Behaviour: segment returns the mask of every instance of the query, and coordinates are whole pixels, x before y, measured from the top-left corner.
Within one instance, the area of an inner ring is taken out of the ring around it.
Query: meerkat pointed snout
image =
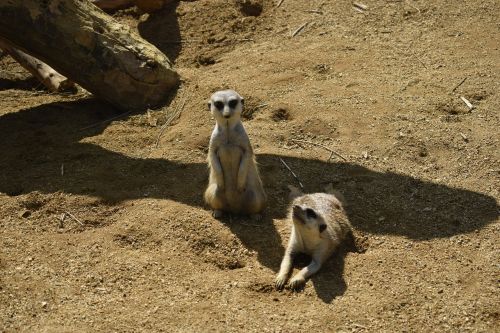
[[[216,121],[209,144],[208,163],[210,170],[209,183],[204,196],[205,200],[214,211],[214,217],[221,217],[223,212],[249,214],[257,218],[265,206],[266,198],[255,161],[255,157],[247,134],[240,119],[244,103],[244,99],[235,90],[225,90],[213,93],[208,104],[209,108]]]

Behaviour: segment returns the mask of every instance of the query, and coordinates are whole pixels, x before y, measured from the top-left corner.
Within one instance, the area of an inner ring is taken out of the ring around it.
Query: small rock
[[[47,308],[48,304],[48,302],[44,301],[42,301],[41,304],[42,308]]]

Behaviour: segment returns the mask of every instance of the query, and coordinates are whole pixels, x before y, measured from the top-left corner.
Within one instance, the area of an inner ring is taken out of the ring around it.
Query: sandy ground
[[[163,108],[125,115],[82,91],[75,95],[49,94],[10,58],[2,54],[0,61],[0,332],[229,332],[233,331],[266,332],[498,332],[500,328],[499,142],[500,78],[500,5],[498,1],[362,1],[369,7],[360,13],[349,1],[311,1],[285,0],[278,9],[276,2],[264,1],[261,15],[247,17],[232,1],[203,0],[177,3],[153,15],[140,15],[135,9],[114,13],[115,18],[132,27],[170,57],[183,80],[179,89],[170,93],[170,102]],[[270,204],[261,222],[238,216],[215,220],[201,198],[207,179],[206,156],[208,141],[214,122],[205,105],[212,91],[232,87],[247,99],[244,124],[252,142]],[[272,284],[291,230],[287,216],[287,185],[298,183],[279,161],[280,157],[294,170],[308,192],[316,192],[331,183],[346,196],[348,216],[354,228],[356,246],[341,248],[301,292],[275,291]],[[323,148],[296,140],[323,145],[343,156],[344,160]],[[460,97],[465,97],[474,107],[471,111]],[[294,38],[290,35],[306,22],[304,27]]]

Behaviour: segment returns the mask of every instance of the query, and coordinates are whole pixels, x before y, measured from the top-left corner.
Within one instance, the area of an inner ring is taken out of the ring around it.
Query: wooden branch
[[[18,1],[0,1],[0,36],[17,48],[39,59],[95,95],[126,111],[158,106],[166,100],[169,90],[177,86],[179,79],[178,74],[174,71],[168,58],[155,47],[133,32],[126,26],[119,23],[88,0],[51,0],[47,1],[31,0],[20,0]]]
[[[297,181],[299,185],[302,189],[304,189],[304,185],[303,185],[298,177],[293,171],[281,157],[279,157],[279,159],[283,165],[287,168],[292,175]]]
[[[329,162],[331,159],[333,155],[335,155],[341,158],[345,161],[347,161],[347,159],[341,155],[337,153],[330,148],[325,146],[324,145],[309,141],[303,140],[293,139],[289,139],[293,142],[307,144],[320,147],[330,152],[331,154],[327,162]]]
[[[75,89],[75,84],[71,81],[57,72],[51,67],[39,60],[15,48],[4,39],[0,38],[0,48],[2,49],[26,69],[41,82],[52,92],[60,92]]]

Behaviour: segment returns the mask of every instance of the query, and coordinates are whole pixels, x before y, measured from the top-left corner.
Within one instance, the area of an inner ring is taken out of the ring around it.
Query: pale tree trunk
[[[0,49],[2,49],[34,76],[48,89],[53,92],[59,92],[71,90],[76,88],[74,83],[55,71],[54,69],[37,59],[15,48],[6,41],[0,38]]]
[[[119,23],[95,6],[88,0],[1,0],[0,5],[0,37],[4,38],[11,44],[46,63],[87,90],[121,109],[143,109],[161,104],[165,99],[169,91],[178,84],[179,78],[177,74],[172,68],[169,59],[155,47],[133,32],[127,27]]]

